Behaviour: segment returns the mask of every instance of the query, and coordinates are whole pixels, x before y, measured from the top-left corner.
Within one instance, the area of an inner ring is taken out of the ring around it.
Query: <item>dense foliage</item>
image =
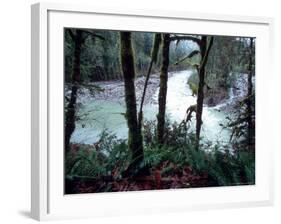
[[[73,144],[72,149],[67,156],[66,163],[66,177],[67,189],[71,189],[66,193],[79,193],[117,191],[162,189],[179,188],[217,186],[229,186],[255,183],[255,158],[253,153],[241,150],[236,153],[230,153],[230,151],[224,151],[219,150],[220,146],[216,145],[211,148],[203,148],[198,151],[195,147],[195,136],[189,135],[183,130],[179,130],[177,124],[169,124],[166,128],[167,143],[163,148],[155,141],[156,137],[152,130],[155,128],[155,124],[147,123],[144,132],[145,145],[143,166],[149,167],[151,175],[130,180],[122,178],[122,173],[126,168],[130,162],[130,153],[128,153],[126,141],[117,139],[116,136],[112,135],[105,131],[101,134],[99,144],[94,146]],[[180,131],[180,138],[176,138],[179,136]]]
[[[81,57],[81,74],[82,78],[85,82],[90,81],[112,80],[117,79],[123,79],[121,70],[119,57],[120,47],[119,36],[118,32],[111,32],[98,30],[97,33],[106,39],[106,41],[99,39],[87,38],[83,46],[83,51]],[[135,65],[138,76],[144,76],[148,68],[150,60],[150,54],[153,43],[153,33],[133,32],[132,43],[134,50],[138,54],[135,54]],[[177,62],[195,47],[192,43],[188,44],[184,42],[177,43],[173,42],[170,49],[171,70],[181,70],[190,64],[185,62],[178,65],[173,65]],[[65,55],[65,79],[67,82],[71,82],[71,77],[73,66],[73,61],[74,45],[70,36],[67,31],[65,34],[65,47],[64,51]],[[161,57],[153,71],[156,72],[160,70],[161,63],[160,65]]]

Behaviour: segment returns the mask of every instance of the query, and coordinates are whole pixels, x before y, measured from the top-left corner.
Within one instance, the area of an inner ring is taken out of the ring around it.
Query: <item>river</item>
[[[124,116],[125,110],[125,104],[117,101],[99,100],[93,98],[90,99],[79,108],[78,114],[80,118],[76,124],[76,128],[71,138],[71,142],[75,143],[92,144],[98,140],[102,131],[106,129],[119,138],[126,139],[128,130]],[[167,102],[166,106],[167,114],[171,122],[181,122],[185,115],[186,109],[191,105],[196,104],[196,96],[192,96],[192,92],[187,83],[188,78],[192,75],[191,69],[174,73],[169,77],[168,81]],[[218,142],[227,144],[230,136],[230,131],[226,129],[223,129],[221,124],[225,124],[226,122],[227,113],[220,109],[220,105],[213,107],[209,107],[204,104],[202,118],[203,122],[201,134],[204,140],[204,142],[214,144]],[[144,106],[144,119],[151,120],[155,120],[158,108],[157,103],[149,103]],[[193,116],[190,127],[190,131],[194,131],[195,127],[195,116]],[[152,96],[155,102],[157,102],[159,87]]]

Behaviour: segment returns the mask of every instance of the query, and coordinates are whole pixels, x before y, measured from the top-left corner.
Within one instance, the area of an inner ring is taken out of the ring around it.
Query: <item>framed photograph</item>
[[[107,216],[146,213],[184,211],[192,209],[198,209],[271,205],[273,201],[272,136],[267,130],[270,122],[269,93],[273,74],[271,62],[273,44],[272,39],[273,20],[268,18],[176,12],[115,9],[97,9],[96,7],[39,3],[32,6],[32,194],[31,205],[32,217],[39,220]]]

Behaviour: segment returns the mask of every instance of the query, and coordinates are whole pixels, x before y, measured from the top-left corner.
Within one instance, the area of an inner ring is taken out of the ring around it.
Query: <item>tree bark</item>
[[[205,75],[205,67],[207,63],[209,53],[213,43],[213,37],[211,37],[208,48],[207,50],[207,36],[202,36],[202,38],[200,42],[200,47],[201,57],[202,57],[200,65],[198,69],[199,82],[198,86],[197,99],[196,118],[196,148],[199,149],[200,131],[201,133],[202,119],[203,107],[204,95]]]
[[[252,82],[253,72],[253,47],[254,49],[253,42],[253,38],[250,38],[249,60],[248,69],[248,75],[247,79],[248,89],[246,105],[247,105],[247,114],[248,134],[248,147],[250,148],[253,146],[254,142],[254,131],[255,133],[254,125],[252,121],[252,116],[253,112],[252,107],[252,102],[253,86]]]
[[[197,96],[197,100],[196,119],[196,139],[197,149],[199,146],[199,141],[201,129],[202,121],[203,104],[204,96],[204,92],[205,66],[200,66],[198,70],[198,75],[199,79]],[[200,49],[202,60],[200,61],[203,61],[203,59],[206,53],[207,40],[207,36],[203,36],[201,41],[200,44]]]
[[[157,136],[158,142],[160,145],[164,143],[164,139],[165,119],[166,105],[167,85],[168,77],[169,57],[169,52],[170,38],[169,34],[164,34],[163,37],[162,59],[162,62],[160,74],[160,86],[158,100],[158,107],[159,105],[157,119],[158,120],[157,125]]]
[[[135,90],[134,80],[135,76],[134,58],[131,40],[131,32],[120,32],[121,54],[121,64],[124,80],[125,93],[126,111],[126,116],[128,128],[129,129],[128,136],[128,147],[132,154],[132,161],[125,173],[125,176],[132,175],[143,161],[143,146],[142,139],[141,130],[138,126],[137,114],[137,110]]]
[[[80,66],[81,56],[81,47],[83,43],[82,35],[82,31],[81,30],[77,30],[75,35],[73,34],[70,36],[73,38],[74,42],[74,52],[73,67],[72,80],[71,95],[70,100],[67,106],[66,116],[65,121],[65,151],[67,152],[69,149],[70,139],[72,134],[75,129],[76,106],[77,95],[79,84],[81,80]]]
[[[156,63],[158,55],[159,47],[161,43],[161,35],[160,33],[156,33],[154,37],[153,48],[151,52],[151,59],[148,70],[145,81],[144,88],[141,100],[140,109],[139,108],[138,124],[140,128],[142,128],[143,108],[146,93],[147,85],[148,87],[148,83],[150,76],[151,70],[154,63]]]

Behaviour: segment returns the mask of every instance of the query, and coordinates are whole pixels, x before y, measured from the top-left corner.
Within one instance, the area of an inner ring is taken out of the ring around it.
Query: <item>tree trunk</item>
[[[161,35],[160,33],[156,33],[154,36],[153,47],[151,53],[151,59],[147,73],[145,81],[144,88],[141,100],[138,119],[138,124],[141,129],[142,127],[143,109],[144,102],[146,93],[146,88],[147,90],[148,83],[150,76],[151,71],[153,64],[157,62],[158,53],[161,42]]]
[[[198,87],[197,99],[196,118],[196,148],[199,149],[200,131],[201,133],[202,119],[203,107],[204,95],[205,75],[205,67],[207,63],[208,58],[211,47],[212,47],[214,38],[212,36],[210,39],[209,44],[207,49],[207,36],[202,36],[202,38],[200,42],[200,47],[201,57],[202,57],[200,65],[198,69],[199,82]]]
[[[81,51],[81,47],[83,42],[82,36],[82,32],[81,30],[77,30],[75,35],[74,36],[74,59],[73,64],[72,83],[71,96],[67,108],[65,122],[65,151],[67,152],[69,149],[70,139],[72,134],[75,129],[75,119],[77,94],[81,77],[80,70]]]
[[[199,142],[201,129],[202,121],[203,104],[204,96],[204,92],[205,66],[201,63],[200,67],[198,70],[199,81],[198,86],[197,99],[196,118],[196,139],[197,149],[199,146]],[[205,60],[203,59],[206,53],[207,39],[207,37],[203,35],[200,45],[201,58],[202,57],[201,61]]]
[[[162,59],[162,62],[160,74],[160,86],[158,100],[159,109],[158,110],[157,121],[158,119],[157,128],[157,134],[158,142],[160,145],[164,143],[164,139],[165,119],[166,104],[167,86],[168,77],[169,57],[169,52],[170,38],[169,34],[164,34],[163,37]]]
[[[248,73],[248,77],[247,81],[248,87],[247,99],[246,103],[247,107],[247,115],[248,133],[248,147],[250,148],[253,146],[254,142],[254,131],[255,133],[254,126],[252,120],[252,113],[253,115],[252,106],[252,102],[253,86],[252,82],[253,72],[253,49],[253,38],[250,38],[250,45],[249,56]]]
[[[143,161],[143,149],[142,136],[139,127],[138,129],[137,110],[135,90],[134,80],[135,76],[134,58],[133,51],[131,41],[131,32],[120,32],[121,52],[121,63],[124,80],[125,93],[126,111],[126,115],[127,123],[129,131],[128,136],[128,147],[132,154],[132,161],[125,173],[125,176],[132,175],[136,172],[136,170]]]

